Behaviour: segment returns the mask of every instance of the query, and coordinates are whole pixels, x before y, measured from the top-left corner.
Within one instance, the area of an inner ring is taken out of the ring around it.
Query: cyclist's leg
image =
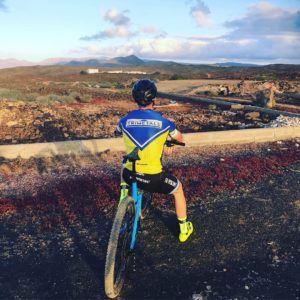
[[[193,226],[191,222],[187,221],[187,215],[186,200],[184,194],[183,188],[181,183],[178,180],[178,185],[176,189],[171,193],[174,197],[175,201],[175,209],[177,217],[179,224],[180,231],[179,238],[180,242],[185,242],[193,232]]]
[[[183,188],[181,183],[179,181],[179,184],[176,190],[172,192],[173,197],[174,195],[175,201],[175,206],[176,214],[178,219],[186,218],[187,217],[186,200],[184,194]]]
[[[120,176],[120,190],[119,203],[128,196],[129,189],[129,185],[124,179],[123,177],[124,165],[122,161]]]
[[[175,199],[175,207],[176,213],[179,223],[180,231],[179,240],[182,242],[186,241],[193,231],[193,227],[192,223],[187,221],[187,215],[186,202],[183,190],[182,185],[178,179],[174,175],[164,172],[157,174],[142,174],[140,173],[136,176],[138,187],[144,190],[151,192],[166,194],[173,194]],[[130,184],[132,179],[131,171],[124,168],[123,177],[126,182]]]
[[[175,201],[175,209],[177,217],[179,224],[180,231],[179,238],[180,242],[185,242],[189,237],[193,231],[193,227],[192,223],[187,221],[187,215],[186,200],[184,194],[183,188],[181,182],[173,175],[166,172],[162,172],[160,182],[160,192],[166,194],[173,194]]]

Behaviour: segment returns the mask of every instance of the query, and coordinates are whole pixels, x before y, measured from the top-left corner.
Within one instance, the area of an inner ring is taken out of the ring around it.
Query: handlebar
[[[175,145],[181,146],[185,146],[185,143],[183,142],[178,141],[174,139],[169,139],[171,140],[167,140],[165,143],[165,144],[167,147],[171,147]]]

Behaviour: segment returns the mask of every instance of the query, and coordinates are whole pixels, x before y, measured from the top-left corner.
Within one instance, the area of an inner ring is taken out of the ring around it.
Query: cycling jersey
[[[117,127],[117,131],[123,134],[127,154],[130,153],[136,147],[140,148],[138,154],[140,158],[136,163],[136,172],[148,174],[156,174],[162,172],[161,157],[163,152],[164,144],[168,135],[173,136],[176,134],[176,127],[171,121],[161,116],[161,114],[150,109],[145,110],[139,109],[131,112],[126,116],[121,119]],[[132,170],[132,162],[126,162],[125,166],[128,170]]]

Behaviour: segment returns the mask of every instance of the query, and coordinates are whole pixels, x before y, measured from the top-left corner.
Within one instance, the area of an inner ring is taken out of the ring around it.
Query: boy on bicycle
[[[127,153],[132,152],[134,148],[138,147],[140,160],[136,161],[136,178],[138,188],[151,192],[166,194],[172,194],[175,199],[175,208],[180,228],[179,241],[184,243],[193,232],[193,226],[191,222],[187,221],[187,215],[186,202],[182,186],[179,180],[173,175],[163,171],[161,161],[165,143],[168,136],[180,142],[183,142],[183,137],[172,122],[164,117],[159,113],[153,110],[154,100],[157,94],[157,89],[153,81],[147,79],[143,79],[136,82],[133,87],[132,92],[133,99],[138,104],[138,109],[130,112],[119,121],[116,131],[123,135]],[[122,174],[124,181],[121,185],[132,183],[132,166],[131,162],[127,162],[124,166]],[[166,152],[170,154],[173,149],[168,147]]]

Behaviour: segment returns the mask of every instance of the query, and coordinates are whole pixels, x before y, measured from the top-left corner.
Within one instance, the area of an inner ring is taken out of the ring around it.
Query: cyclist
[[[154,104],[154,99],[157,94],[157,89],[153,81],[147,79],[143,79],[136,82],[132,89],[132,96],[139,108],[130,112],[120,120],[115,133],[122,134],[125,144],[127,153],[130,153],[134,148],[138,147],[140,160],[136,161],[136,177],[138,188],[151,192],[155,192],[165,194],[172,194],[175,199],[175,208],[180,230],[179,237],[179,242],[185,242],[193,232],[193,226],[191,222],[187,221],[187,215],[186,202],[182,186],[179,180],[173,175],[163,171],[161,162],[161,158],[166,140],[168,136],[178,141],[183,142],[183,135],[177,130],[174,124],[159,113],[153,110]],[[132,163],[126,162],[123,167],[121,185],[121,191],[124,190],[125,185],[130,185],[132,181]],[[173,147],[166,149],[167,154],[173,153]],[[125,196],[121,193],[121,198]]]

